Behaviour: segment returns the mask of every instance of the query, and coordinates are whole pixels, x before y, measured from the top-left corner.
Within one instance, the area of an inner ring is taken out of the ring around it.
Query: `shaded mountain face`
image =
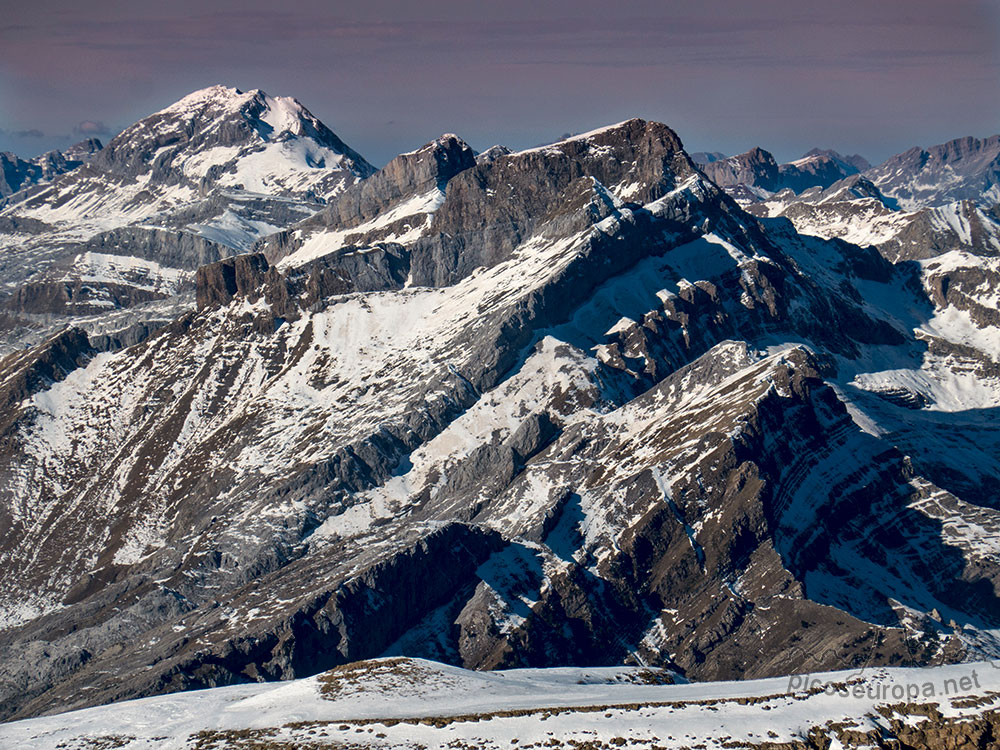
[[[754,148],[747,152],[708,163],[701,168],[711,180],[720,186],[729,189],[741,188],[752,196],[778,190],[781,186],[779,167],[773,156],[768,152],[760,148]]]
[[[536,149],[476,153],[456,135],[445,135],[332,193],[300,220],[245,245],[248,252],[217,258],[135,223],[85,240],[140,246],[153,257],[197,257],[190,311],[114,347],[98,333],[71,327],[0,362],[0,524],[12,531],[0,540],[0,705],[6,718],[185,689],[313,674],[348,661],[385,654],[420,656],[472,668],[639,663],[666,666],[694,680],[752,677],[866,664],[927,664],[997,654],[1000,510],[993,489],[1000,480],[998,325],[993,276],[970,276],[948,251],[923,260],[796,231],[794,218],[750,215],[696,166],[668,126],[636,119]],[[223,147],[260,98],[230,93],[221,126],[199,130],[199,155]],[[214,216],[211,201],[269,199],[212,186],[234,172],[208,169],[197,189],[208,195],[171,216]],[[166,156],[138,159],[166,185],[155,202],[192,187],[182,162],[168,143]],[[868,199],[893,212],[874,185],[855,175],[816,195],[815,206]],[[767,174],[773,161],[763,152],[726,169]],[[124,144],[100,163],[114,174]],[[985,252],[974,267],[994,273]]]
[[[843,179],[861,170],[834,152],[827,151],[823,152],[814,149],[798,160],[780,166],[781,187],[798,193],[811,188],[819,188],[824,189]]]
[[[3,284],[0,288],[0,334],[4,339],[0,352],[35,342],[72,319],[81,319],[91,332],[134,341],[128,330],[161,324],[192,307],[193,273],[199,266],[246,250],[259,238],[304,219],[348,187],[375,170],[294,99],[216,86],[196,92],[124,130],[80,168],[47,183],[23,188],[10,196],[0,215]],[[49,160],[58,167],[60,157]]]

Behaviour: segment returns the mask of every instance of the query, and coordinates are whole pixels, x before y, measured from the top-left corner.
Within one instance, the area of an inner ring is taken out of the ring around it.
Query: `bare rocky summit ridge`
[[[757,188],[769,192],[777,191],[781,186],[779,167],[772,154],[758,147],[741,154],[713,161],[701,166],[705,174],[717,184],[727,188],[741,186],[748,188]]]
[[[73,328],[0,360],[0,396],[7,405],[0,433],[0,564],[0,706],[6,719],[191,688],[300,677],[358,659],[403,653],[474,668],[632,663],[665,666],[695,680],[745,678],[875,664],[931,664],[997,656],[1000,509],[992,489],[1000,480],[998,320],[991,215],[970,203],[961,214],[933,213],[955,233],[957,245],[893,253],[888,245],[799,230],[798,211],[865,202],[875,217],[904,217],[869,179],[852,174],[807,196],[778,192],[749,213],[699,167],[667,125],[635,119],[523,152],[496,147],[480,158],[458,136],[446,135],[368,175],[329,162],[309,185],[343,184],[293,221],[287,207],[307,205],[279,180],[273,200],[228,183],[244,159],[282,143],[334,143],[296,105],[259,94],[207,90],[159,113],[96,163],[124,182],[155,172],[163,191],[196,189],[207,196],[169,208],[175,223],[146,218],[74,239],[93,263],[127,246],[134,267],[183,270],[175,290],[146,284],[166,304],[188,294],[183,310],[154,326],[135,318],[91,332]],[[285,212],[283,224],[234,247],[193,228],[247,204]],[[221,161],[187,184],[204,154],[243,145],[264,150]],[[52,205],[38,192],[32,212],[1,214],[12,222],[52,221]],[[197,125],[183,141],[142,140],[180,121]],[[56,182],[49,198],[98,190],[93,184]],[[782,174],[763,151],[743,166]],[[888,233],[902,248],[923,239]],[[175,199],[164,191],[143,208]]]

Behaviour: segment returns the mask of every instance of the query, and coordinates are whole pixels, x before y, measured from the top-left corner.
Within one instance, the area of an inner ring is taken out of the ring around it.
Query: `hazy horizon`
[[[860,154],[874,163],[914,146],[928,146],[969,135],[981,138],[1000,132],[1000,9],[989,1],[890,0],[877,4],[850,0],[832,7],[773,0],[747,4],[724,0],[669,4],[640,0],[610,13],[605,4],[559,0],[537,7],[521,0],[498,7],[474,7],[449,0],[424,7],[392,0],[377,0],[335,9],[319,0],[306,0],[278,8],[260,0],[204,4],[186,0],[166,5],[147,0],[100,2],[84,6],[64,0],[44,0],[7,9],[0,25],[0,148],[27,157],[94,135],[106,141],[113,133],[197,89],[218,83],[295,97],[376,166],[445,132],[455,132],[479,150],[498,143],[521,149],[636,116],[664,122],[678,132],[688,150],[739,153],[758,145],[786,162],[815,147]]]

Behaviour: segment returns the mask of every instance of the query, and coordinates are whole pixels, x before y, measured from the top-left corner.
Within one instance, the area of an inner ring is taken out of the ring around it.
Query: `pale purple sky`
[[[354,148],[378,165],[445,132],[456,132],[480,150],[498,142],[522,148],[634,116],[663,121],[677,130],[688,149],[738,152],[759,145],[788,160],[815,146],[862,153],[874,162],[913,145],[930,145],[964,135],[985,136],[1000,132],[1000,3],[996,0],[657,0],[444,1],[212,0],[4,0],[0,13],[0,148],[29,156],[93,133],[103,137],[195,90],[216,83],[296,97]]]

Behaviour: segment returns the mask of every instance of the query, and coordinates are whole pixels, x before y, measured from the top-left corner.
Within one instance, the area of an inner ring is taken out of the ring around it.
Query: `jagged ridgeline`
[[[0,367],[0,700],[4,719],[198,687],[307,676],[350,661],[384,655],[423,657],[471,668],[636,664],[666,666],[693,680],[744,678],[877,664],[935,664],[998,654],[999,398],[995,258],[959,240],[919,256],[799,231],[789,218],[751,215],[701,171],[668,126],[636,119],[525,152],[496,147],[480,153],[448,134],[375,170],[295,101],[216,87],[197,93],[129,128],[79,168],[10,196],[2,212],[8,354]],[[851,199],[874,201],[870,180]]]

